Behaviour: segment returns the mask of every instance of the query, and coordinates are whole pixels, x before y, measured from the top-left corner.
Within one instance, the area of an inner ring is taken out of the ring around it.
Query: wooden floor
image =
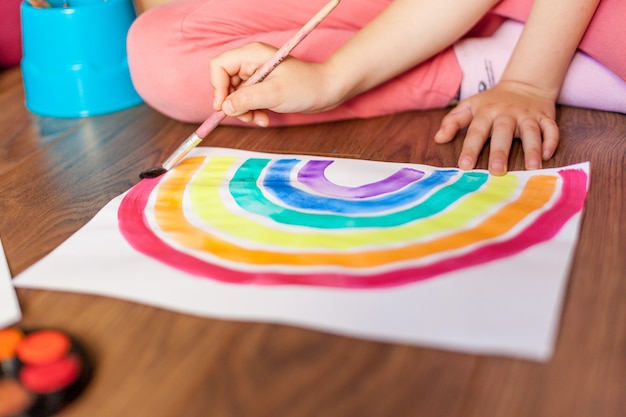
[[[423,348],[363,341],[279,325],[224,321],[194,317],[124,301],[90,295],[18,289],[24,316],[21,326],[64,328],[83,341],[96,359],[96,374],[87,391],[60,415],[68,417],[238,417],[270,416],[379,417],[622,417],[626,416],[626,115],[562,107],[558,115],[563,140],[549,167],[591,161],[591,184],[580,237],[572,267],[555,354],[549,363],[455,353]],[[16,275],[46,255],[95,215],[102,206],[137,182],[139,172],[162,161],[196,126],[172,121],[143,105],[105,116],[80,119],[53,119],[34,116],[24,109],[20,72],[15,69],[0,72],[0,232],[12,274]],[[428,111],[365,120],[276,129],[218,128],[206,144],[269,152],[311,154],[454,166],[461,142],[436,146],[431,139],[445,111]],[[510,168],[522,169],[521,148],[516,143]]]

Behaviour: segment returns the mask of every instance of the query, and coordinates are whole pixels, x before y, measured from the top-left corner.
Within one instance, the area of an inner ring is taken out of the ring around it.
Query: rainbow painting
[[[587,192],[589,171],[587,164],[493,176],[484,171],[469,171],[420,165],[296,155],[267,154],[216,148],[199,148],[173,169],[159,178],[144,179],[116,200],[107,220],[120,246],[110,251],[131,252],[133,261],[149,264],[154,283],[143,277],[135,293],[106,284],[104,293],[187,311],[185,307],[164,300],[166,293],[148,301],[137,295],[142,286],[162,287],[161,278],[185,299],[186,288],[194,288],[193,299],[205,290],[209,301],[222,292],[254,297],[251,309],[228,306],[190,308],[196,314],[288,322],[368,337],[368,323],[318,321],[312,301],[324,295],[324,308],[336,301],[343,311],[353,300],[378,299],[369,305],[383,309],[387,298],[404,300],[404,310],[430,294],[438,294],[435,303],[452,303],[455,311],[461,294],[485,286],[498,305],[522,293],[498,295],[504,285],[516,291],[527,286],[554,294],[546,308],[542,351],[545,356],[561,295]],[[403,318],[408,324],[397,339],[404,340],[420,327],[405,311]],[[263,297],[284,299],[276,311],[261,307]],[[298,320],[297,303],[308,304],[309,311]],[[379,339],[394,340],[394,334],[382,329]],[[34,285],[25,278],[16,280],[17,284]],[[520,267],[534,273],[531,278],[520,272]],[[412,300],[405,298],[412,293],[421,294]],[[545,250],[556,249],[548,258]],[[454,295],[446,301],[446,291]],[[95,291],[89,286],[80,290]],[[526,267],[533,262],[539,267]]]
[[[169,175],[143,181],[124,198],[119,213],[120,229],[131,245],[147,255],[192,274],[233,283],[282,285],[295,284],[363,288],[399,285],[431,278],[443,273],[507,257],[553,237],[570,218],[581,210],[586,192],[587,174],[579,169],[565,169],[522,179],[514,173],[502,177],[490,176],[484,172],[465,172],[455,169],[399,168],[388,176],[373,182],[352,186],[334,183],[324,173],[337,161],[321,158],[198,156],[188,159]],[[361,176],[357,169],[352,175]]]

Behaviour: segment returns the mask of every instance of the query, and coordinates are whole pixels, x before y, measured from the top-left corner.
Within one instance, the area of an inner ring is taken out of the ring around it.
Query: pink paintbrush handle
[[[203,139],[216,127],[217,127],[226,116],[223,111],[219,111],[214,113],[206,120],[199,126],[195,132],[196,135]]]

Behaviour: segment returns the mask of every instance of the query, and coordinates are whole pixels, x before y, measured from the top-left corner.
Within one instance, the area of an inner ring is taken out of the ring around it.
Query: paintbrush
[[[241,86],[249,86],[263,81],[289,54],[314,28],[322,22],[335,7],[339,4],[340,0],[331,0],[315,15],[291,38],[262,66],[247,80]],[[160,167],[155,167],[147,169],[140,174],[140,178],[154,178],[163,174],[172,168],[205,138],[211,133],[226,116],[223,111],[218,111],[213,114],[171,154]]]

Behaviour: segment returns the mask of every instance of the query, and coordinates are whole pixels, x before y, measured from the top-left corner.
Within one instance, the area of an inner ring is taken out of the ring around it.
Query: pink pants
[[[23,0],[0,0],[0,68],[18,65],[22,56],[20,21],[20,4]]]
[[[279,47],[325,4],[328,0],[274,0],[270,1],[246,0],[177,0],[140,15],[131,28],[128,38],[128,53],[132,79],[138,92],[150,106],[171,117],[182,121],[201,122],[212,112],[212,90],[208,73],[208,63],[212,57],[224,51],[254,41],[264,42]],[[282,125],[312,123],[343,119],[371,117],[405,111],[446,107],[457,94],[462,74],[452,49],[448,48],[424,63],[389,81],[346,102],[331,111],[315,114],[270,114],[270,125]],[[294,50],[293,56],[309,61],[322,61],[331,54],[384,9],[393,0],[345,0]],[[533,0],[502,0],[468,36],[488,36],[506,17],[524,21]],[[596,59],[612,57],[611,51],[601,49],[605,39],[626,39],[626,33],[621,37],[612,32],[606,34],[605,26],[595,25],[600,30],[588,31],[585,40],[597,54]],[[614,3],[613,9],[626,9],[624,0],[603,0],[603,3]],[[626,78],[626,58],[616,62],[622,71],[622,78]],[[622,27],[617,16],[625,16],[618,11],[614,16],[612,29]],[[236,119],[227,118],[224,123],[239,124]]]

